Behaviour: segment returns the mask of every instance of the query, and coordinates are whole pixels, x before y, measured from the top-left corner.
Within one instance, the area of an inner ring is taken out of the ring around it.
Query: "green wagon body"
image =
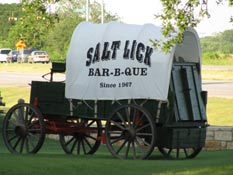
[[[157,130],[157,138],[156,145],[162,147],[171,148],[175,148],[179,147],[184,148],[203,147],[205,143],[206,133],[206,126],[207,120],[205,108],[206,106],[207,93],[201,89],[201,83],[200,72],[198,64],[192,63],[187,64],[173,63],[172,74],[170,83],[169,98],[169,103],[162,103],[159,108],[159,101],[143,99],[137,100],[132,99],[128,100],[109,101],[105,100],[99,101],[92,101],[72,100],[72,106],[74,106],[71,113],[69,100],[65,98],[65,82],[43,82],[33,81],[31,85],[31,93],[30,102],[33,106],[36,100],[40,110],[47,119],[65,120],[71,116],[103,120],[107,120],[113,110],[122,105],[130,103],[141,104],[152,116],[156,122]],[[158,116],[158,110],[160,110],[160,114]],[[96,103],[96,112],[94,109]]]

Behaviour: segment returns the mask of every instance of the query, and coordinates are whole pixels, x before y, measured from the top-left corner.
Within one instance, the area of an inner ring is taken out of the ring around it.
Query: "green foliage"
[[[64,1],[66,0],[61,0],[59,1],[60,7],[57,12],[59,17],[59,22],[55,24],[55,27],[47,33],[46,44],[45,48],[53,61],[65,61],[67,52],[69,47],[70,40],[73,32],[76,26],[81,22],[85,20],[85,13],[77,13],[76,10],[79,9],[83,9],[85,6],[85,0],[75,1],[77,0]],[[100,23],[101,21],[101,9],[100,4],[95,1],[94,2],[94,3],[89,5],[90,11],[90,15],[89,20],[92,22],[96,23]],[[108,22],[113,20],[117,20],[120,18],[116,15],[112,15],[109,11],[105,11],[105,19],[104,17],[105,22]]]
[[[208,56],[207,55],[211,56],[211,58],[223,58],[225,57],[230,54],[233,54],[233,44],[232,46],[233,40],[233,30],[227,30],[219,34],[212,36],[201,38],[201,45],[202,51],[204,55],[204,56]],[[227,55],[223,57],[219,57],[213,56],[216,52],[219,53],[220,53]],[[208,55],[213,52],[212,55]]]
[[[50,57],[53,61],[64,61],[66,57],[67,52],[69,47],[70,40],[75,27],[84,19],[77,17],[68,18],[65,16],[61,18],[59,23],[56,24],[54,29],[48,33],[46,41],[46,49]]]
[[[154,42],[154,46],[159,46],[162,50],[166,52],[177,43],[181,43],[183,38],[182,33],[189,28],[194,28],[200,21],[203,17],[209,16],[209,14],[207,8],[207,4],[205,0],[188,0],[184,1],[180,0],[161,0],[163,7],[162,13],[158,15],[156,15],[156,17],[162,20],[162,31],[163,35],[167,38],[167,41],[161,43],[161,41],[156,41]],[[197,8],[198,9],[198,13],[196,13]]]
[[[22,15],[22,11],[21,9],[22,5],[20,4],[0,4],[0,34],[1,32],[0,39],[0,47],[10,47],[15,45],[15,42],[11,40],[8,40],[8,34],[10,30],[14,27],[17,22]]]
[[[54,12],[50,11],[50,6],[53,1],[43,0],[35,0],[31,1],[27,0],[22,0],[20,4],[0,4],[0,13],[4,15],[0,15],[0,20],[1,28],[3,35],[0,36],[0,47],[9,47],[15,50],[15,45],[17,41],[21,38],[25,40],[27,47],[46,50],[49,54],[52,60],[63,61],[65,60],[66,55],[69,45],[70,40],[74,29],[80,22],[85,20],[85,11],[81,12],[77,12],[74,10],[80,9],[84,9],[86,4],[86,0],[78,0],[80,1],[72,0],[63,0],[55,1],[58,5],[59,8]],[[99,23],[101,22],[101,5],[95,1],[89,5],[90,12],[90,16],[89,20],[92,22]],[[105,10],[105,22],[119,19],[118,15],[113,15],[109,12]],[[8,22],[8,18],[13,15],[19,19],[13,23]]]
[[[195,28],[200,21],[205,17],[209,17],[210,16],[208,10],[208,1],[206,0],[160,0],[162,4],[163,8],[163,9],[161,14],[156,15],[156,18],[158,18],[162,20],[162,30],[163,34],[168,40],[164,42],[158,41],[154,41],[154,46],[163,50],[164,51],[169,51],[171,47],[172,47],[177,43],[181,42],[182,40],[182,33],[189,28]],[[223,50],[224,53],[232,53],[232,52],[231,48],[226,46]],[[233,6],[233,0],[228,0],[229,4],[229,6]],[[223,0],[216,0],[216,3],[219,4],[223,2]],[[212,50],[219,46],[215,45],[211,45]],[[226,40],[233,38],[232,34],[231,37],[223,41],[228,41]],[[230,21],[233,22],[233,17],[231,17]]]
[[[213,59],[221,59],[226,58],[226,55],[218,53],[219,52],[207,52],[203,54],[202,57],[203,59],[207,58],[206,59],[208,58]]]

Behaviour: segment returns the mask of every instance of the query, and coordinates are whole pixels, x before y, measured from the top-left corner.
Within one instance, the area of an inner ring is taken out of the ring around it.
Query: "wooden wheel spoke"
[[[70,150],[72,153],[78,140],[76,138]]]
[[[169,149],[168,153],[169,157],[172,151],[172,149]]]
[[[84,142],[84,139],[82,139],[81,142],[84,154],[88,153],[86,151],[86,150]]]
[[[124,124],[125,128],[127,126],[126,122],[120,112],[116,112],[117,115]]]
[[[147,146],[150,146],[150,143],[146,142],[145,140],[140,137],[137,136],[136,138],[140,140],[141,142]]]
[[[126,139],[124,137],[120,136],[113,136],[109,138],[112,139],[110,140],[115,139],[110,143],[113,144],[121,140]]]
[[[90,138],[96,141],[97,141],[97,138],[94,137],[90,135],[84,134],[86,138],[87,137]]]
[[[27,106],[24,119],[24,120],[25,125],[28,119],[29,112],[29,108]]]
[[[7,140],[9,141],[7,142],[10,142],[16,138],[20,136],[15,135]]]
[[[15,150],[19,143],[21,139],[21,138],[20,136],[14,145],[13,148]]]
[[[133,114],[133,120],[132,118],[133,124],[134,129],[136,125],[136,116],[137,110],[135,108]]]
[[[19,114],[18,112],[18,116],[20,123],[24,124],[25,122],[24,115],[25,117],[25,110],[24,106],[20,107],[18,109]]]
[[[78,139],[77,152],[78,156],[80,153],[80,143],[81,143]]]
[[[97,121],[93,120],[86,126],[89,127],[94,123]]]
[[[89,147],[91,150],[92,148],[92,146],[86,137],[84,137],[84,140]]]
[[[146,124],[142,126],[141,127],[136,129],[136,132],[138,132],[150,126],[152,124],[149,123],[147,124]]]
[[[127,146],[127,148],[125,153],[125,157],[127,160],[129,152],[131,143],[131,141],[129,139]]]
[[[14,115],[15,119],[17,119],[19,118],[19,116],[16,112],[16,110],[14,110],[12,114],[13,117]]]
[[[64,144],[67,146],[75,139],[75,138],[76,137],[72,137],[72,138]]]
[[[135,142],[142,154],[146,153],[145,152],[143,148],[140,144],[136,138],[135,141]]]
[[[23,153],[24,144],[25,138],[22,138],[20,148],[20,153]]]
[[[130,113],[130,108],[125,108],[126,117],[128,122],[128,125],[131,126]]]
[[[188,155],[186,148],[182,149],[184,150],[185,156],[187,159]]]
[[[136,142],[132,141],[132,145],[133,153],[133,159],[136,159],[136,152],[135,143]]]
[[[17,122],[18,121],[9,120],[9,122],[13,127],[18,126],[22,125]]]
[[[125,145],[127,141],[126,139],[118,149],[116,152],[118,154]]]
[[[116,125],[116,126],[122,130],[125,130],[125,128],[117,122],[116,122],[113,120],[111,120],[112,123]]]
[[[26,125],[27,125],[31,124],[33,117],[34,119],[33,111],[32,114],[31,114],[29,119],[26,121]]]

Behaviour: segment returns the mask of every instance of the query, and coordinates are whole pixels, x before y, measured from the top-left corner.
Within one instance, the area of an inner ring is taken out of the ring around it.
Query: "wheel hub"
[[[23,126],[17,126],[16,125],[15,130],[16,135],[23,137],[25,137],[27,134],[27,129]]]
[[[123,132],[124,137],[125,137],[131,140],[134,140],[136,136],[136,130],[133,128],[129,128]]]

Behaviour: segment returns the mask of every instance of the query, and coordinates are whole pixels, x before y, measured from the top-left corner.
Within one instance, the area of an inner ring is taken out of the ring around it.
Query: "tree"
[[[11,47],[13,43],[14,44],[16,43],[10,39],[9,41],[8,34],[11,29],[17,22],[22,15],[21,4],[0,4],[0,14],[1,12],[0,19],[0,33],[1,31],[0,40],[0,47]]]
[[[46,49],[52,59],[53,60],[64,61],[69,47],[71,37],[74,30],[77,25],[81,22],[85,20],[85,13],[81,11],[85,6],[85,0],[78,0],[80,1],[72,0],[68,1],[64,0],[60,0],[59,3],[59,8],[57,9],[57,13],[59,17],[59,22],[56,23],[54,28],[48,32],[46,42]],[[90,10],[90,21],[93,22],[99,23],[101,21],[101,17],[100,4],[96,2],[95,2],[89,6]],[[105,22],[109,22],[110,21],[119,19],[117,15],[112,15],[110,12],[106,11],[105,14]]]
[[[162,3],[163,8],[162,13],[156,16],[158,18],[162,20],[162,32],[165,37],[169,39],[168,40],[164,42],[158,41],[154,41],[154,46],[161,49],[166,52],[177,43],[181,42],[183,38],[182,33],[189,28],[193,28],[197,26],[197,25],[203,18],[204,17],[209,17],[208,6],[208,0],[160,0]],[[233,6],[233,0],[228,0],[230,6]],[[220,4],[224,1],[222,0],[216,0],[216,3]],[[233,22],[233,18],[231,18],[232,23]]]

